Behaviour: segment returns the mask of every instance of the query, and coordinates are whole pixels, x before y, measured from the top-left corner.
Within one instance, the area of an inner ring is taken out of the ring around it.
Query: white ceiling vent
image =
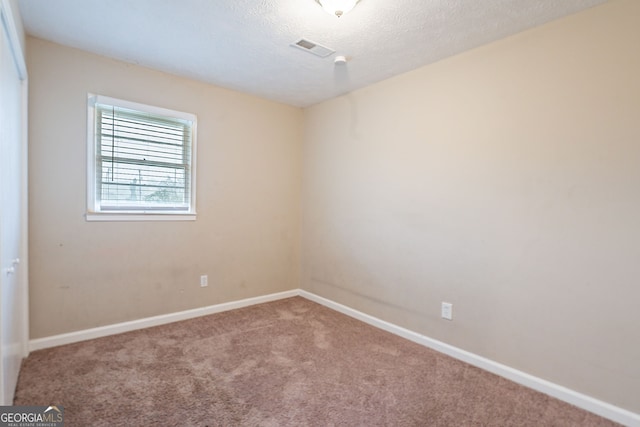
[[[323,58],[335,53],[335,50],[329,48],[316,43],[305,39],[301,39],[291,44],[292,47],[295,47]]]

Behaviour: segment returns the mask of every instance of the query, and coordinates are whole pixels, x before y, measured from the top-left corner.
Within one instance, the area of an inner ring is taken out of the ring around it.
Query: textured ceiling
[[[28,34],[44,39],[110,57],[252,94],[296,106],[305,107],[353,90],[601,3],[607,0],[361,0],[354,10],[340,18],[329,15],[313,0],[18,0]],[[336,50],[335,54],[322,58],[289,46],[301,38],[305,38]],[[346,65],[334,66],[333,60],[336,55],[345,55],[350,60]]]

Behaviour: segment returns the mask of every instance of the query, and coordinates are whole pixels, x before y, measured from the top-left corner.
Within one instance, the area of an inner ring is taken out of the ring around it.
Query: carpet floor
[[[33,352],[22,364],[14,405],[64,405],[65,426],[615,426],[615,423],[462,362],[375,328],[300,297],[287,299],[156,327]]]

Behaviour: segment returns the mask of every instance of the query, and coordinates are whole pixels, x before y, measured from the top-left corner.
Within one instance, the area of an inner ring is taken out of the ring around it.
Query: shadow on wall
[[[349,103],[350,121],[349,129],[350,131],[350,137],[353,139],[360,139],[357,133],[358,115],[358,107],[355,95],[353,93],[347,92],[350,85],[350,76],[347,62],[342,63],[335,63],[334,70],[334,89],[336,93],[343,94],[342,96]]]

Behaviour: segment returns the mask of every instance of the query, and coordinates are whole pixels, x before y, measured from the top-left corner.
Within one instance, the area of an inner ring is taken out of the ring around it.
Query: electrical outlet
[[[200,278],[200,286],[203,287],[207,287],[208,285],[208,276],[206,275],[201,275]]]
[[[452,303],[442,302],[441,305],[441,317],[448,320],[452,320]]]

